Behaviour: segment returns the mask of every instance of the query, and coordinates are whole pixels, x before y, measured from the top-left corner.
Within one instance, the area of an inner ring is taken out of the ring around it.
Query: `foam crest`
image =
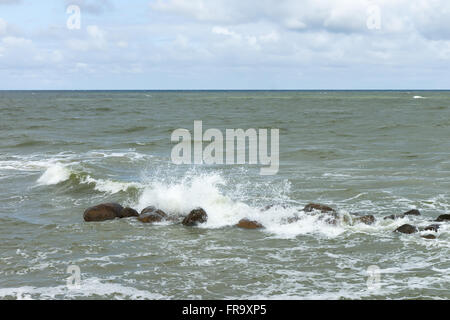
[[[131,187],[138,188],[142,186],[138,183],[130,182],[122,182],[114,181],[106,179],[95,179],[88,175],[88,176],[82,178],[80,183],[87,184],[94,184],[94,190],[98,191],[112,194],[127,190]]]
[[[60,183],[69,179],[71,174],[71,171],[65,166],[60,163],[56,163],[47,168],[47,169],[38,180],[37,183],[40,185],[54,185]]]

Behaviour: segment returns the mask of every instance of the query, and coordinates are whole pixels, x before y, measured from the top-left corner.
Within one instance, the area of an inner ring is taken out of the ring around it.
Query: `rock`
[[[383,218],[384,220],[391,219],[393,220],[398,219],[404,218],[406,216],[410,215],[419,216],[421,215],[419,211],[415,209],[411,210],[410,210],[402,214],[398,215],[393,214],[388,216],[386,216]]]
[[[421,215],[419,210],[413,209],[408,211],[404,213],[403,212],[403,216],[412,215],[416,216],[420,216]]]
[[[325,222],[332,225],[337,225],[339,221],[339,217],[337,213],[333,211],[334,212],[328,212],[327,211],[326,216],[320,218]]]
[[[440,226],[439,224],[434,224],[430,225],[424,228],[423,230],[426,231],[432,231],[437,232],[439,230]]]
[[[194,226],[206,222],[208,218],[207,214],[202,208],[198,208],[193,210],[186,216],[182,222],[183,225],[188,226]]]
[[[263,228],[263,225],[259,223],[256,221],[252,221],[248,219],[244,218],[245,219],[241,219],[236,226],[240,228],[249,229],[258,229]]]
[[[375,217],[372,215],[367,215],[363,216],[354,218],[354,222],[360,222],[369,225],[373,225],[371,224],[375,223]]]
[[[286,222],[290,224],[293,223],[294,223],[300,220],[300,217],[296,216],[292,216],[294,217],[290,217],[285,220]]]
[[[114,203],[106,203],[104,204],[100,204],[89,208],[85,210],[83,216],[84,220],[88,222],[101,221],[112,220],[120,217],[120,214],[123,208],[120,204]]]
[[[419,232],[418,231],[417,227],[408,224],[404,224],[395,230],[395,232],[398,232],[407,234],[411,234],[417,232]]]
[[[320,204],[312,203],[310,203],[306,205],[303,210],[308,213],[314,211],[314,210],[319,211],[323,213],[330,212],[334,212],[336,211],[332,208],[328,206]]]
[[[450,214],[443,214],[445,215],[441,215],[434,221],[440,222],[445,221],[449,221],[450,219]]]
[[[336,211],[332,208],[328,206],[321,204],[313,203],[309,203],[304,207],[303,211],[306,213],[314,213],[314,211],[318,211],[321,213],[326,214],[322,217],[319,218],[329,224],[335,225],[339,222],[339,217]]]
[[[389,219],[395,220],[396,219],[404,218],[404,215],[397,215],[392,214],[392,215],[386,216],[382,219],[386,220]]]
[[[426,234],[428,235],[423,235],[420,237],[427,239],[436,239],[436,236],[431,234]]]
[[[288,208],[288,206],[284,204],[279,205],[271,204],[269,205],[267,205],[260,211],[264,212],[269,210],[276,206],[278,206],[284,209]]]
[[[160,222],[167,219],[167,214],[163,211],[153,206],[149,206],[149,207],[144,208],[138,218],[138,220],[144,223],[151,223]]]
[[[139,214],[135,209],[128,207],[123,209],[122,209],[119,215],[119,218],[138,217],[139,215]]]

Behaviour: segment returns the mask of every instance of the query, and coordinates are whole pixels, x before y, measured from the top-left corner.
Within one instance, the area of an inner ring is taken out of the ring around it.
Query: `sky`
[[[0,90],[64,90],[139,89],[144,90],[189,89],[450,89],[450,1],[446,0],[133,0],[0,0]]]

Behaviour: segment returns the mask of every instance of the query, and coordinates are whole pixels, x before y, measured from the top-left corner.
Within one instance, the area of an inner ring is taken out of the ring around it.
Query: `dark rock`
[[[149,207],[144,208],[138,218],[138,220],[144,223],[151,223],[160,222],[167,219],[167,214],[163,211],[153,206],[149,206]]]
[[[397,215],[392,214],[392,215],[386,216],[382,219],[386,220],[389,219],[395,220],[396,219],[404,218],[404,215]]]
[[[263,228],[263,225],[256,221],[252,221],[248,219],[244,218],[245,219],[241,219],[236,226],[240,228],[249,229],[258,229]]]
[[[431,234],[426,234],[428,235],[423,235],[420,237],[427,239],[436,239],[436,236]]]
[[[276,206],[278,206],[284,209],[288,208],[288,206],[284,204],[279,205],[273,204],[271,204],[266,206],[260,211],[267,211],[271,209]]]
[[[406,216],[411,215],[415,216],[419,216],[421,215],[419,211],[415,209],[411,210],[410,210],[402,214],[397,215],[395,214],[390,215],[383,218],[385,220],[390,219],[392,220],[404,218]]]
[[[308,213],[311,212],[315,211],[313,210],[319,211],[323,213],[330,212],[334,212],[336,211],[332,208],[328,206],[320,204],[312,203],[310,203],[306,205],[303,210]]]
[[[440,222],[445,221],[449,221],[450,219],[450,214],[443,214],[445,215],[441,215],[434,221]]]
[[[408,224],[404,224],[395,230],[395,232],[398,232],[407,234],[411,234],[417,232],[419,232],[418,231],[417,227]]]
[[[424,228],[423,230],[426,231],[432,231],[437,232],[439,230],[440,226],[439,224],[434,224],[430,225]]]
[[[300,220],[301,219],[297,216],[293,216],[295,217],[290,217],[285,220],[286,222],[290,224],[290,223],[294,223]]]
[[[416,216],[420,216],[421,215],[419,210],[413,209],[408,211],[404,213],[403,212],[403,216],[412,215]]]
[[[128,207],[123,209],[122,209],[119,215],[119,218],[138,217],[139,215],[139,214],[135,209]]]
[[[332,225],[337,225],[339,220],[339,217],[337,213],[333,211],[334,212],[327,212],[325,216],[321,217],[321,219],[325,222]]]
[[[190,226],[194,226],[206,222],[208,218],[207,214],[202,208],[198,208],[193,210],[186,216],[182,222],[183,225]]]
[[[368,225],[373,225],[371,224],[375,223],[375,217],[372,215],[364,215],[366,216],[357,217],[353,220],[356,222],[361,222]]]
[[[104,204],[100,204],[89,208],[85,210],[83,216],[84,220],[88,222],[101,221],[112,220],[120,217],[120,214],[123,208],[120,204],[114,203],[106,203]]]

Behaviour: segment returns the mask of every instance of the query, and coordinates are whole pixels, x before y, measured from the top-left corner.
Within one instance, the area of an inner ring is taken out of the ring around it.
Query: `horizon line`
[[[11,91],[75,91],[450,91],[450,89],[427,89],[414,88],[410,89],[0,89],[0,92]]]

